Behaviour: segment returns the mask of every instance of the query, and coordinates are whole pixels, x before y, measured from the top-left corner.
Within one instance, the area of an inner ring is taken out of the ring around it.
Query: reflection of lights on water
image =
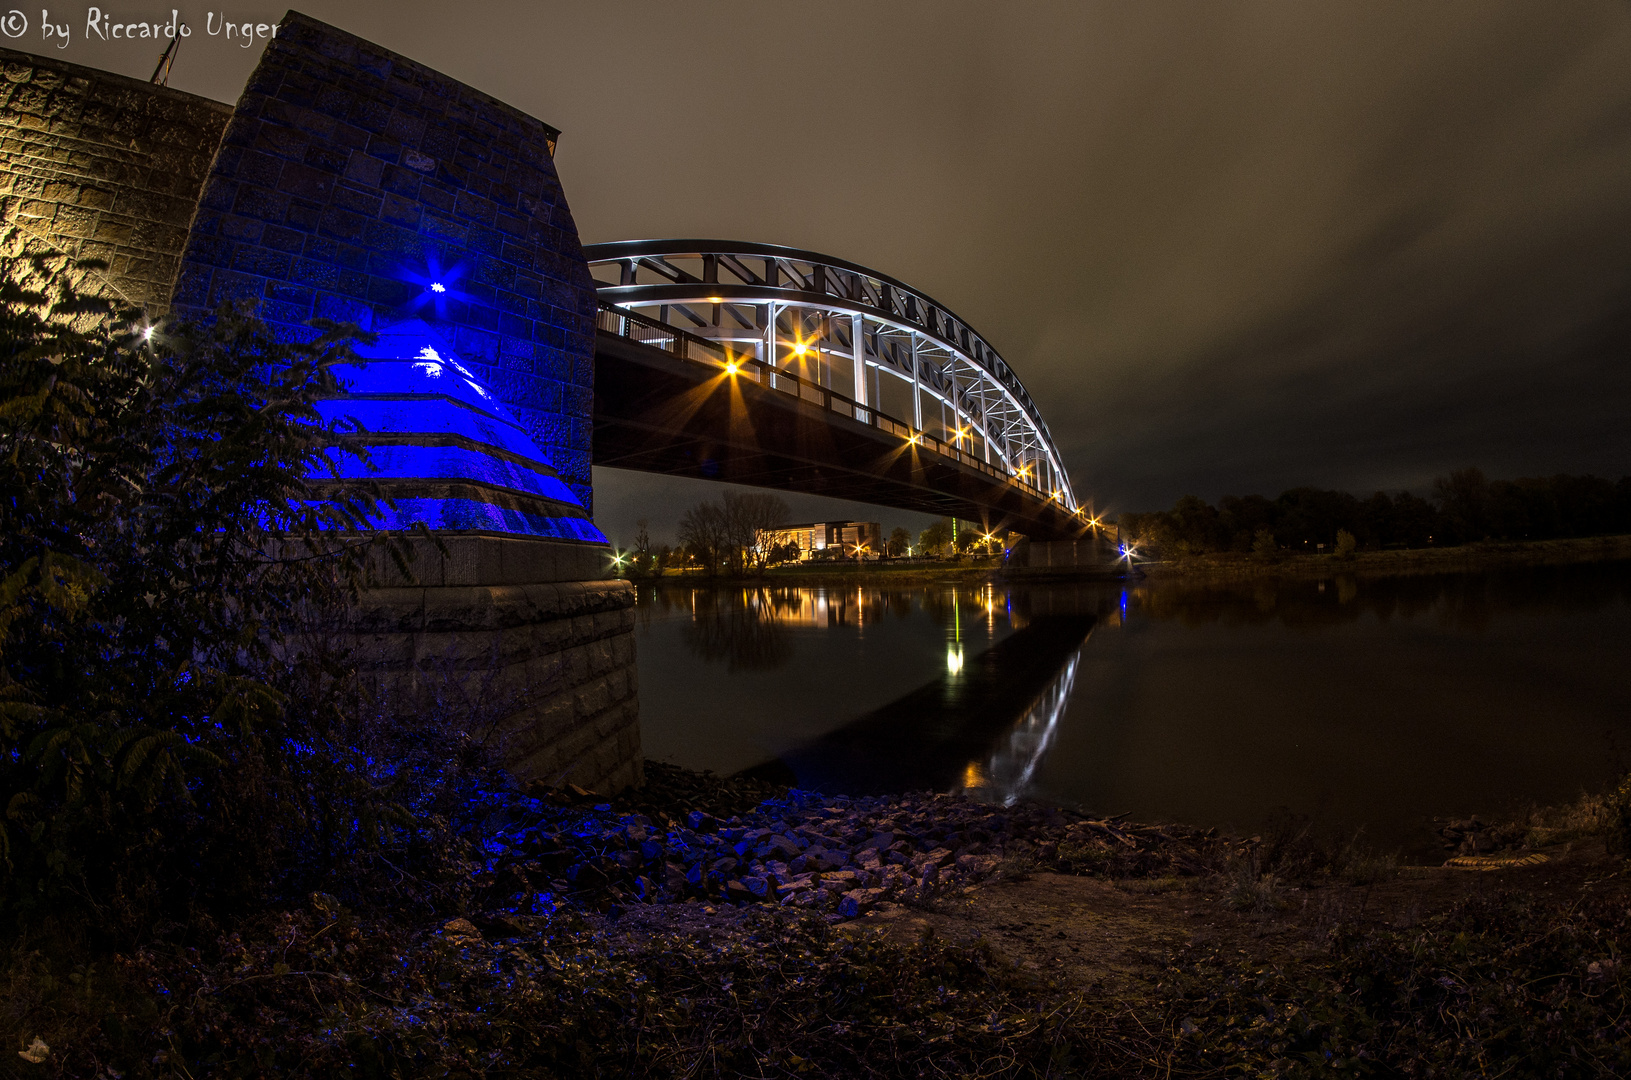
[[[1057,676],[990,754],[984,767],[979,762],[970,762],[965,769],[963,784],[965,790],[982,790],[999,796],[1003,805],[1011,805],[1023,796],[1053,741],[1069,700],[1081,653],[1079,649],[1065,665]]]
[[[959,642],[948,646],[947,655],[947,669],[949,674],[956,675],[962,672],[964,665],[964,659],[963,648]]]

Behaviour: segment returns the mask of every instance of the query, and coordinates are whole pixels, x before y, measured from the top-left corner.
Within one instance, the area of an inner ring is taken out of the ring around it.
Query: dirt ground
[[[893,935],[914,939],[927,931],[955,940],[985,939],[997,954],[1020,968],[1083,988],[1125,992],[1159,976],[1173,952],[1186,945],[1236,951],[1254,963],[1292,964],[1320,953],[1330,930],[1338,923],[1358,920],[1405,928],[1468,897],[1502,891],[1519,891],[1567,899],[1593,895],[1631,895],[1631,881],[1622,862],[1609,858],[1599,840],[1546,850],[1546,863],[1477,871],[1446,866],[1404,867],[1372,884],[1280,888],[1281,909],[1259,912],[1233,910],[1226,902],[1230,881],[1219,878],[1113,880],[1041,873],[987,883],[927,910],[892,906],[847,925],[857,928],[878,927]]]
[[[1341,922],[1406,928],[1467,898],[1512,890],[1567,901],[1588,896],[1624,896],[1631,904],[1631,876],[1623,861],[1609,857],[1600,838],[1542,849],[1548,860],[1534,865],[1475,870],[1444,866],[1403,866],[1368,885],[1280,886],[1277,908],[1261,911],[1235,910],[1227,901],[1233,883],[1227,877],[1106,879],[1040,872],[993,879],[922,907],[887,904],[870,914],[838,924],[844,932],[880,931],[906,943],[930,932],[945,939],[970,942],[983,938],[1000,959],[1064,988],[1135,994],[1159,981],[1174,953],[1188,945],[1225,953],[1232,950],[1250,962],[1293,966],[1321,955],[1330,931]],[[704,941],[736,935],[750,909],[693,902],[673,905],[633,906],[615,922],[603,923],[612,938],[636,943],[646,930],[682,931]]]

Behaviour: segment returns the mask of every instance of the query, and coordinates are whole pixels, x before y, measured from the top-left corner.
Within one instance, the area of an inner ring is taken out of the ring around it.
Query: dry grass
[[[1539,848],[1607,835],[1615,829],[1619,816],[1613,792],[1588,793],[1582,792],[1573,802],[1552,806],[1532,808],[1518,823],[1525,828],[1524,845],[1530,848]]]

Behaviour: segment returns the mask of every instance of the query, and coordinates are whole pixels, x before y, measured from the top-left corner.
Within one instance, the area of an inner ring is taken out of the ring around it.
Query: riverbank
[[[1333,554],[1283,554],[1274,560],[1248,553],[1211,553],[1137,564],[1150,581],[1178,579],[1212,583],[1276,578],[1295,579],[1320,579],[1343,575],[1363,577],[1470,572],[1513,567],[1558,565],[1631,560],[1631,536],[1600,537],[1522,542],[1484,542],[1453,547],[1358,552],[1350,559],[1340,559]]]
[[[636,585],[680,588],[725,586],[748,587],[854,587],[919,587],[932,584],[962,585],[992,580],[1000,569],[1000,560],[991,559],[958,563],[942,563],[906,561],[879,561],[857,565],[851,562],[813,563],[768,568],[763,574],[746,576],[707,576],[698,571],[630,578]]]
[[[1131,823],[1029,804],[1000,808],[927,792],[873,800],[819,796],[651,764],[648,788],[611,797],[576,791],[491,792],[460,846],[464,872],[400,907],[362,893],[326,892],[108,958],[12,943],[0,1001],[0,1033],[53,1076],[376,1075],[588,1075],[1011,1076],[1324,1075],[1333,1072],[1441,1075],[1623,1075],[1631,1056],[1622,956],[1631,945],[1631,893],[1622,864],[1603,847],[1613,819],[1605,799],[1540,813],[1503,831],[1462,823],[1444,841],[1492,856],[1480,872],[1445,866],[1401,867],[1350,845],[1315,842],[1306,829],[1249,838]]]

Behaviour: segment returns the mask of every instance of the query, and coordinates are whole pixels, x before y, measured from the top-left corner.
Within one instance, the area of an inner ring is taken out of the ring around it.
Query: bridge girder
[[[714,343],[733,355],[799,376],[868,409],[886,411],[889,397],[910,399],[909,416],[900,417],[916,431],[968,452],[1085,518],[1044,420],[1017,376],[988,342],[945,306],[900,281],[856,264],[802,249],[731,241],[681,239],[616,242],[585,247],[600,300]]]
[[[594,464],[826,495],[978,521],[992,534],[1010,530],[1038,539],[1075,539],[1089,531],[1089,523],[1047,495],[933,437],[912,434],[909,427],[799,378],[766,369],[755,360],[728,359],[721,348],[642,317],[603,306],[597,335],[593,445]]]

